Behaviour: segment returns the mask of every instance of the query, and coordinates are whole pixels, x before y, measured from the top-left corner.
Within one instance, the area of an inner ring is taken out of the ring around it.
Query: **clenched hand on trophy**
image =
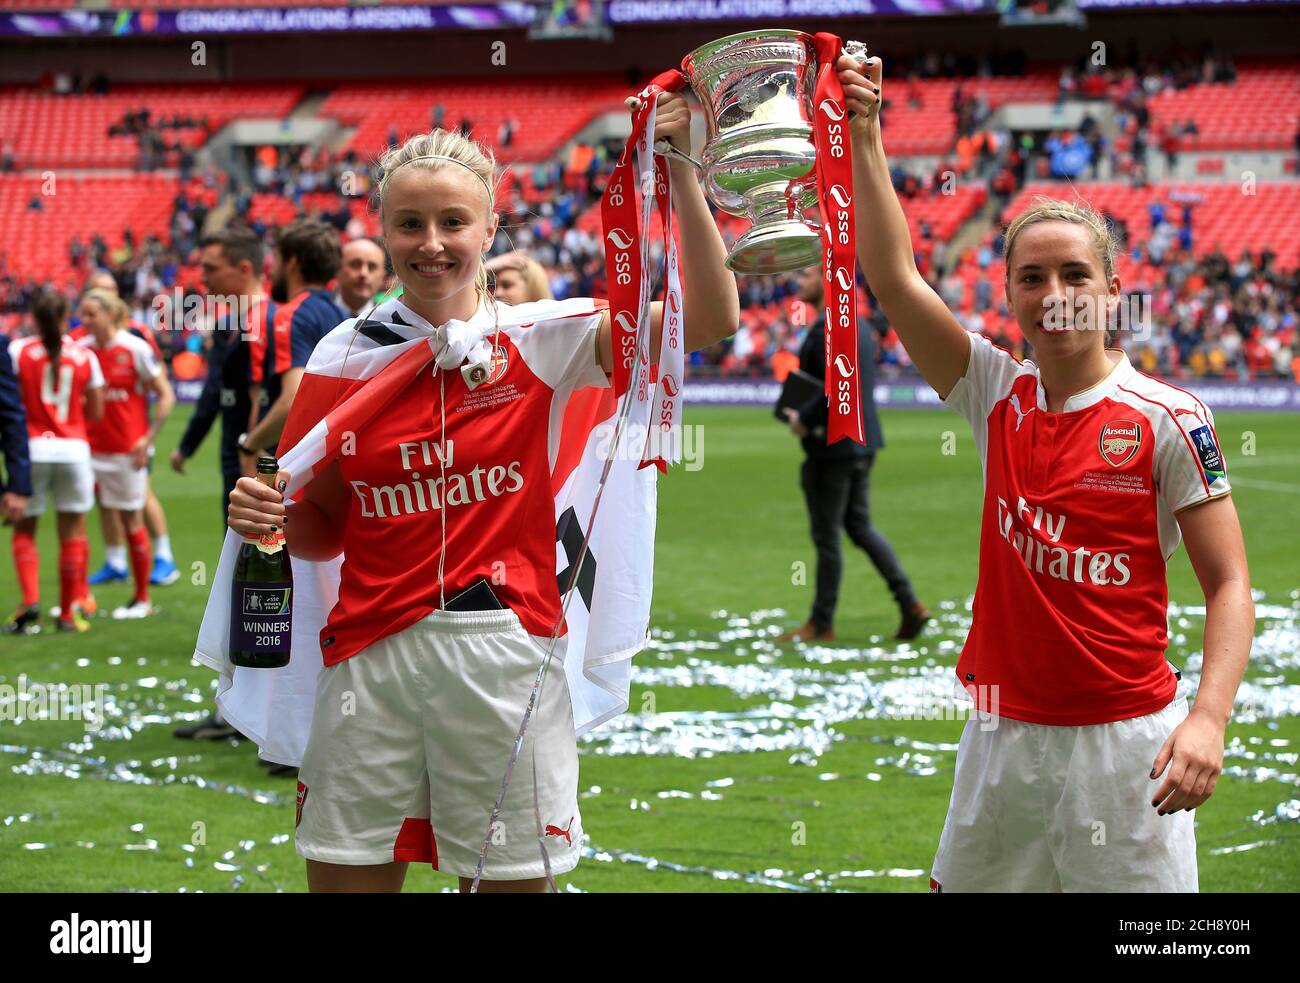
[[[879,124],[879,111],[882,100],[881,93],[882,63],[880,58],[874,56],[862,61],[848,54],[840,55],[835,67],[837,75],[843,88],[846,104],[851,113],[850,129],[855,135]]]
[[[685,96],[678,92],[660,92],[656,105],[655,123],[656,145],[665,140],[679,153],[670,156],[670,160],[681,162],[681,155],[689,158],[691,151],[691,111]],[[641,104],[637,97],[630,97],[624,102],[630,112],[635,113]]]

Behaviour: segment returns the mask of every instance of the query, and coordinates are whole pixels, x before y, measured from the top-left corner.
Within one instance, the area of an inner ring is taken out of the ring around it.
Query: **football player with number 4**
[[[1023,363],[979,334],[966,332],[916,269],[906,218],[893,189],[880,132],[882,61],[875,56],[862,66],[845,57],[836,65],[850,107],[858,256],[870,286],[917,368],[945,402],[969,421],[983,468],[985,492],[972,626],[957,666],[958,680],[976,702],[957,753],[953,792],[932,872],[933,891],[1197,891],[1193,811],[1211,796],[1222,767],[1225,731],[1252,644],[1254,613],[1243,540],[1212,415],[1196,396],[1134,370],[1123,351],[1105,347],[1122,296],[1112,237],[1104,222],[1084,203],[1042,200],[1015,216],[1005,233],[1006,300],[1035,356]],[[1204,659],[1193,708],[1178,691],[1179,673],[1164,657],[1168,643],[1166,564],[1182,538],[1205,596]]]
[[[84,631],[90,626],[84,616],[87,602],[86,571],[89,548],[85,528],[85,516],[94,506],[94,482],[86,420],[97,421],[102,416],[104,379],[96,356],[68,338],[69,303],[61,294],[43,292],[33,300],[32,311],[38,334],[10,342],[10,354],[26,413],[33,488],[23,516],[15,521],[12,547],[23,603],[2,628],[8,634],[35,634],[40,631],[38,550],[35,537],[38,519],[51,499],[57,514],[57,528],[60,545],[60,604],[55,626],[60,630]]]

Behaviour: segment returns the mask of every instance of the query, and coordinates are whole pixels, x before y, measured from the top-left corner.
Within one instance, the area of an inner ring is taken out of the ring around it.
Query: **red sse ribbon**
[[[684,76],[676,69],[657,75],[638,95],[642,102],[633,117],[633,129],[617,161],[601,200],[601,218],[604,233],[614,367],[613,380],[615,396],[620,396],[627,390],[636,358],[636,334],[643,275],[640,251],[641,236],[636,204],[637,179],[632,157],[638,143],[644,138],[647,124],[655,111],[658,96],[661,91],[677,91],[685,86]]]
[[[825,314],[825,391],[829,401],[827,444],[832,444],[846,436],[865,446],[859,380],[856,296],[854,279],[855,261],[853,189],[845,96],[834,66],[842,51],[842,38],[822,31],[813,37],[819,65],[814,96],[814,128],[817,184],[825,246],[823,267]]]
[[[819,65],[814,97],[814,137],[816,149],[816,177],[825,246],[823,269],[824,281],[826,356],[825,391],[830,403],[827,444],[848,437],[865,446],[859,380],[852,168],[848,145],[848,113],[835,65],[843,47],[840,37],[821,32],[813,37]],[[679,91],[687,85],[681,72],[675,69],[660,73],[639,95],[642,103],[633,118],[633,130],[617,162],[601,201],[601,214],[606,243],[606,267],[610,298],[611,338],[614,355],[614,392],[620,396],[628,389],[636,359],[636,332],[644,271],[639,253],[634,260],[632,248],[640,246],[640,225],[635,204],[636,173],[631,160],[633,151],[643,139],[660,91]]]

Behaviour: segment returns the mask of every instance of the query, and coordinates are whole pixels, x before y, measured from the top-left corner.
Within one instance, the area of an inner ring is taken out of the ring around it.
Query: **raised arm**
[[[906,218],[893,188],[881,136],[878,111],[882,72],[881,58],[872,57],[860,72],[858,61],[843,55],[835,67],[845,91],[847,108],[854,114],[850,126],[855,206],[857,257],[869,286],[921,374],[942,398],[946,398],[966,370],[970,355],[970,341],[967,333],[918,271]]]
[[[683,308],[683,342],[687,352],[710,346],[734,334],[739,324],[739,299],[735,276],[725,265],[727,251],[692,166],[674,156],[669,158],[672,177],[672,197],[679,234],[679,265],[682,272]],[[657,138],[669,139],[683,153],[690,154],[690,108],[684,97],[677,93],[661,93],[658,99],[655,124]],[[610,320],[606,310],[598,333],[597,358],[606,373],[613,372]],[[651,304],[651,363],[658,360],[664,308],[660,301]]]

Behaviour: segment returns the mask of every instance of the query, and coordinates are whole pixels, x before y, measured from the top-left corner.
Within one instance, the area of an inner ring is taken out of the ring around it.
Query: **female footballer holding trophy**
[[[850,110],[859,259],[871,288],[921,373],[945,402],[970,422],[983,467],[985,493],[973,621],[956,673],[987,721],[967,720],[957,756],[953,793],[931,875],[934,891],[1196,891],[1197,873],[1192,811],[1209,799],[1221,770],[1226,726],[1250,650],[1254,616],[1243,540],[1210,410],[1193,395],[1134,370],[1123,351],[1106,348],[1106,327],[1121,295],[1107,226],[1084,204],[1044,199],[1013,218],[1005,234],[1006,300],[1035,356],[1023,362],[962,327],[916,269],[907,223],[891,183],[878,120],[883,65],[877,57],[860,66],[847,57],[836,64]],[[1178,675],[1168,662],[1166,563],[1181,539],[1205,594],[1204,664],[1193,709],[1176,695]]]

